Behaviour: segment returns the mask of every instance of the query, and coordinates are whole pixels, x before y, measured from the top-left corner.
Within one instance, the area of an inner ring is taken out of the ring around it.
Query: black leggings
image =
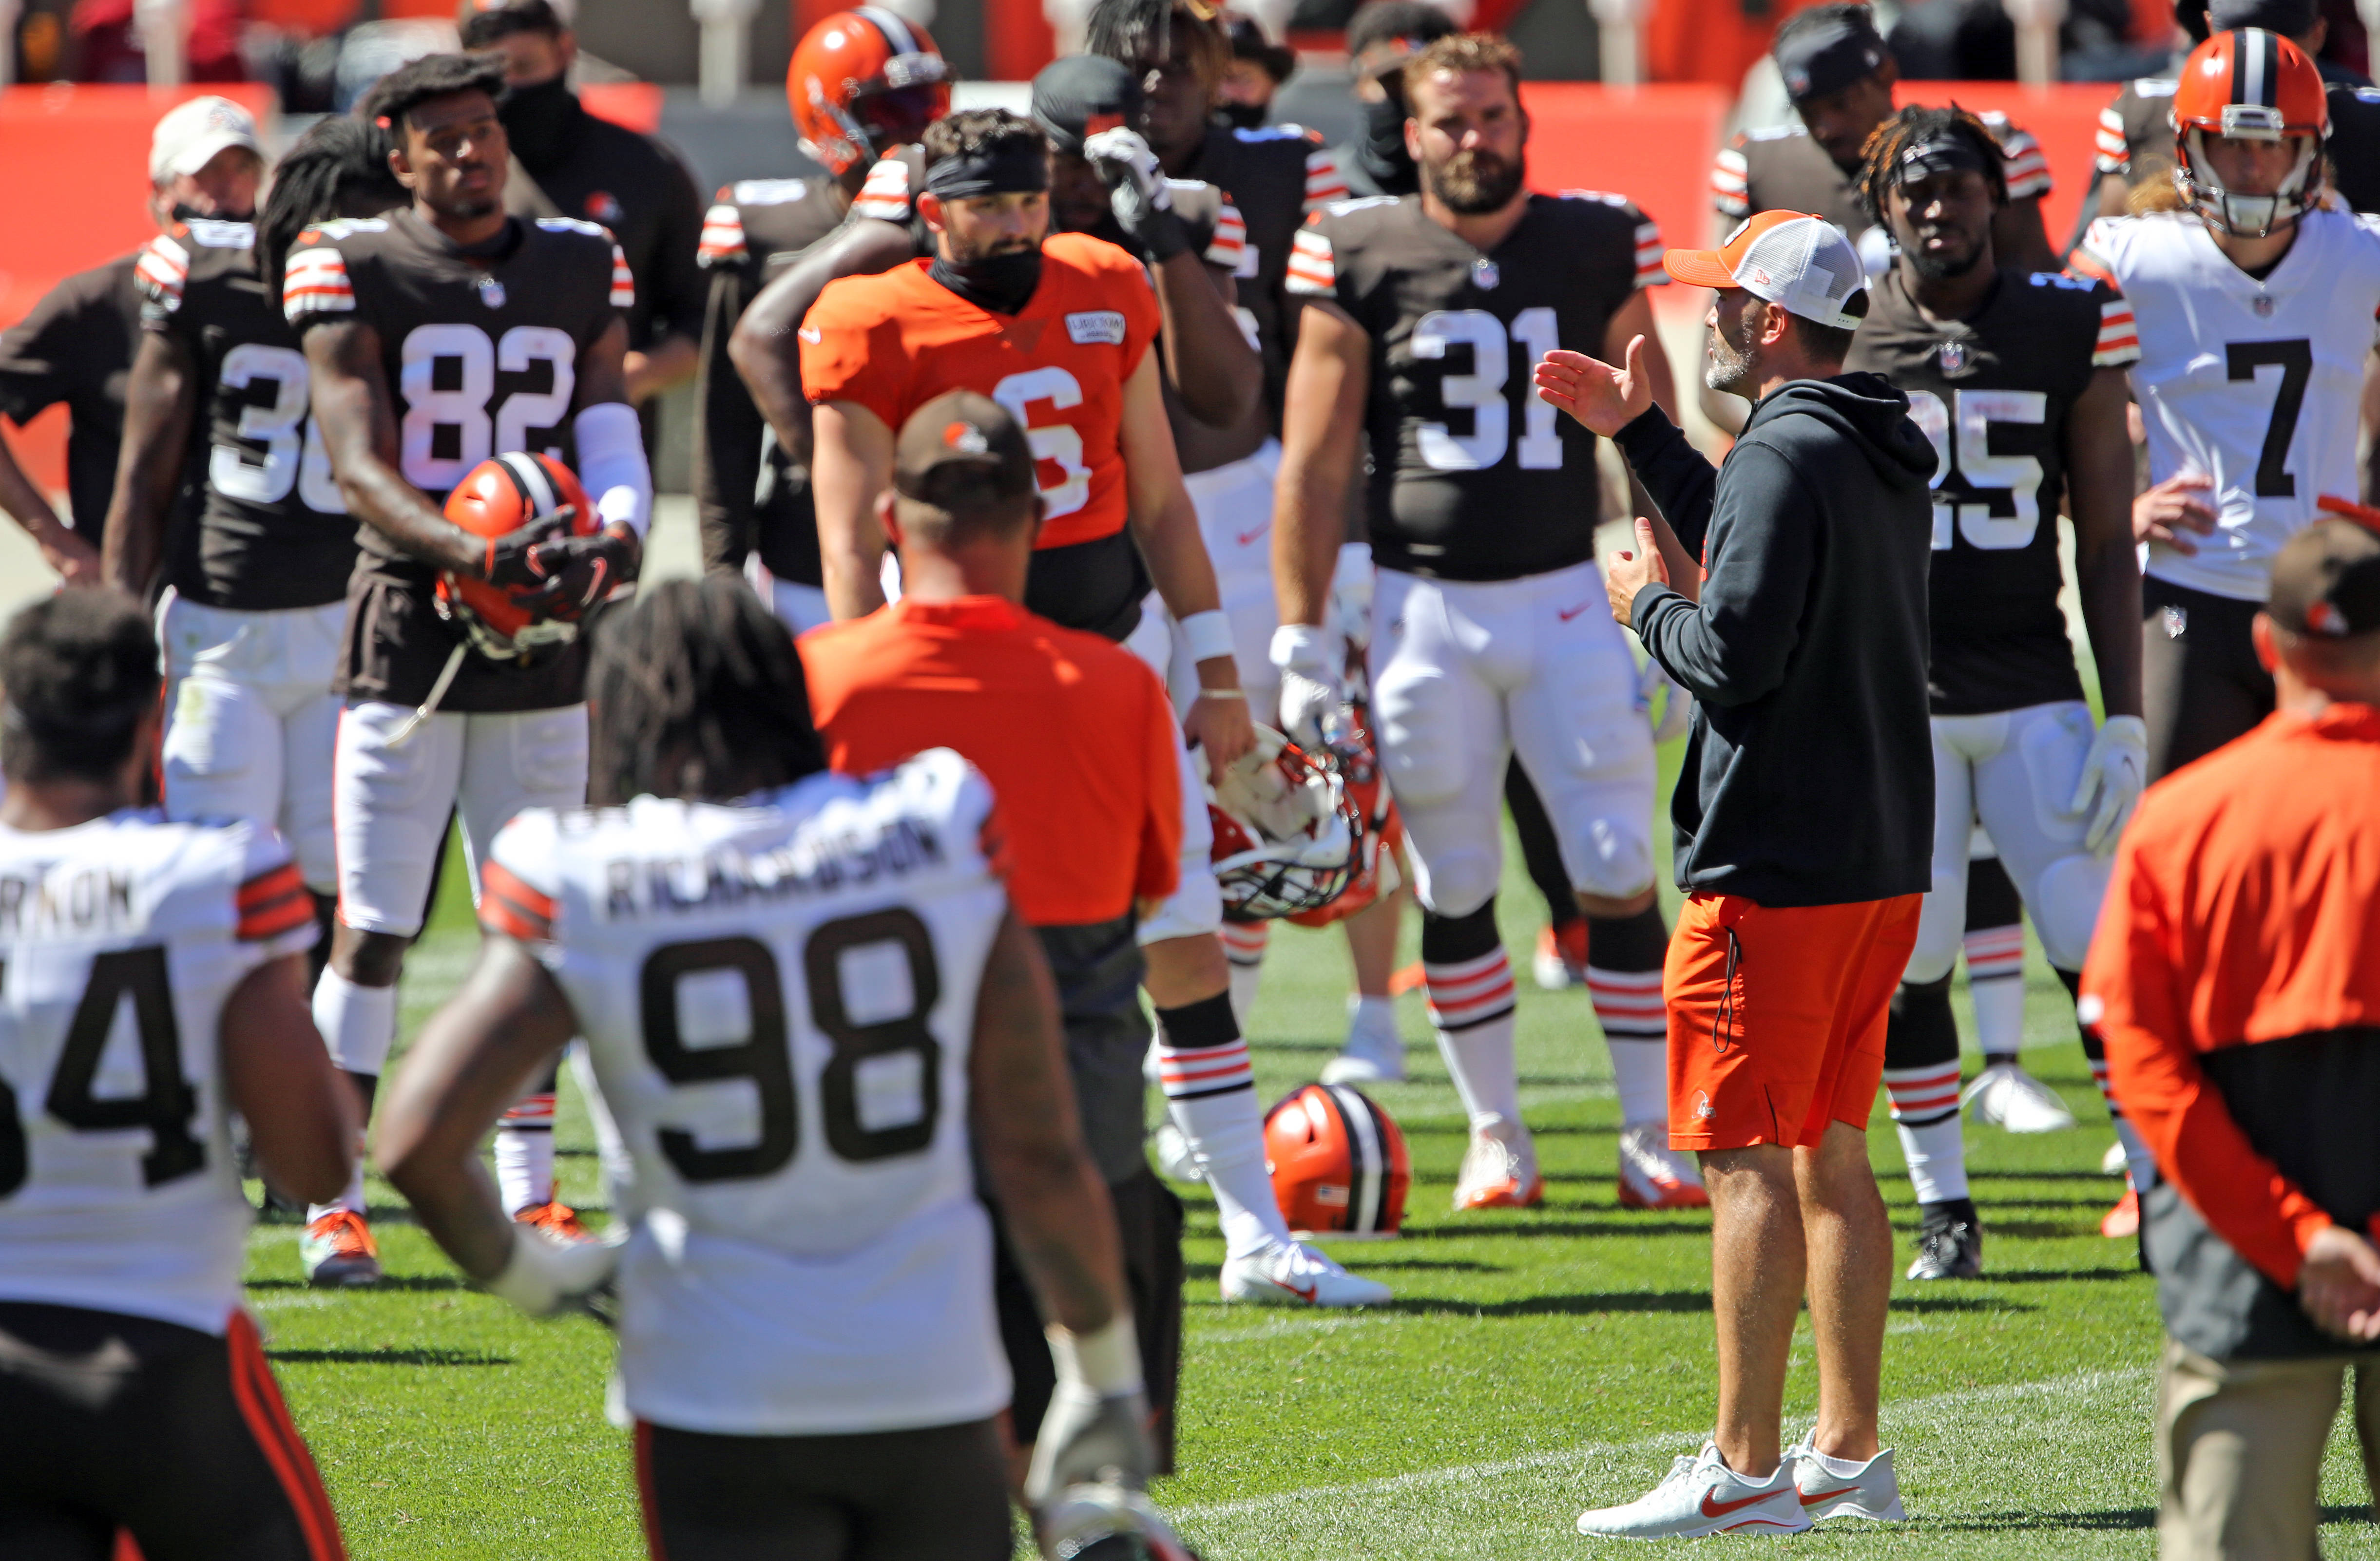
[[[637,1472],[650,1555],[669,1561],[1006,1561],[1013,1553],[1005,1450],[996,1418],[953,1425],[873,1434],[785,1436],[742,1436],[695,1433],[639,1422],[634,1434]]]
[[[2244,734],[2275,710],[2274,679],[2256,660],[2250,627],[2261,605],[2189,588],[2153,576],[2143,578],[2143,670],[2149,778],[2153,781]]]

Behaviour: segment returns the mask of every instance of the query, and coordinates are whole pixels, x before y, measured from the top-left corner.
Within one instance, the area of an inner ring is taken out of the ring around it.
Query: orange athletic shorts
[[[1889,1001],[1900,981],[1916,936],[1921,895],[1815,907],[1769,908],[1732,894],[1694,894],[1686,902],[1668,950],[1663,980],[1669,1023],[1670,1143],[1679,1150],[1723,1150],[1763,1144],[1814,1145],[1835,1119],[1865,1129],[1880,1082]]]

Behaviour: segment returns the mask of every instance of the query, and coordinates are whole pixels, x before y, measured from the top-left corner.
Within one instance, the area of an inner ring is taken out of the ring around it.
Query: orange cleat
[[[1618,1201],[1621,1207],[1636,1210],[1674,1210],[1708,1208],[1709,1198],[1692,1156],[1668,1148],[1665,1129],[1658,1122],[1629,1127],[1621,1132],[1619,1148]]]
[[[1475,1129],[1458,1177],[1452,1205],[1456,1212],[1484,1209],[1536,1207],[1544,1199],[1544,1179],[1536,1167],[1533,1144],[1524,1126],[1499,1122],[1486,1129]]]
[[[2141,1222],[2141,1211],[2137,1191],[2128,1185],[2126,1192],[2103,1217],[2099,1227],[2102,1236],[2110,1239],[2131,1239],[2138,1234]]]
[[[1394,972],[1390,979],[1389,991],[1391,996],[1401,996],[1422,989],[1426,984],[1426,976],[1423,965],[1417,961]]]
[[[344,1208],[332,1210],[308,1224],[301,1238],[300,1254],[309,1285],[322,1288],[363,1288],[378,1283],[382,1275],[376,1244],[364,1216]]]
[[[1585,984],[1589,929],[1585,918],[1580,915],[1559,928],[1549,926],[1540,930],[1532,960],[1532,974],[1540,990],[1556,991]]]
[[[591,1242],[598,1239],[579,1221],[575,1209],[556,1199],[544,1204],[528,1206],[515,1212],[515,1222],[531,1227],[558,1240],[577,1242]]]

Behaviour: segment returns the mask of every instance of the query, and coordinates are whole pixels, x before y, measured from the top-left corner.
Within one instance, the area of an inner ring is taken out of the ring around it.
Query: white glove
[[[1330,619],[1350,647],[1360,651],[1370,644],[1375,570],[1370,544],[1352,541],[1342,546],[1331,583]]]
[[[1112,185],[1127,179],[1152,209],[1162,211],[1172,210],[1171,195],[1157,157],[1140,134],[1127,127],[1117,127],[1098,133],[1085,139],[1082,155],[1099,167],[1103,179]]]
[[[1057,1381],[1035,1440],[1034,1454],[1023,1491],[1027,1503],[1038,1507],[1070,1486],[1111,1482],[1137,1490],[1145,1487],[1154,1469],[1154,1453],[1148,1431],[1148,1410],[1133,1321],[1127,1313],[1093,1333],[1078,1336],[1057,1325],[1047,1329]]]
[[[1281,730],[1300,746],[1317,748],[1347,724],[1339,670],[1343,660],[1343,647],[1330,632],[1312,624],[1283,624],[1276,629],[1269,649],[1269,659],[1281,672]]]
[[[1688,732],[1693,708],[1692,696],[1673,681],[1658,662],[1648,657],[1639,672],[1636,707],[1646,715],[1657,744],[1673,740]],[[1660,712],[1656,718],[1651,711],[1656,696],[1661,697]]]
[[[2111,853],[2145,786],[2147,733],[2143,720],[2137,716],[2109,716],[2099,729],[2084,759],[2079,782],[2068,811],[2080,814],[2096,793],[2099,803],[2083,837],[2086,849],[2102,855]]]
[[[565,1311],[583,1311],[605,1319],[608,1309],[604,1303],[618,1265],[621,1247],[616,1240],[584,1242],[558,1240],[528,1227],[516,1226],[513,1249],[503,1270],[486,1286],[490,1291],[532,1317],[550,1317]]]

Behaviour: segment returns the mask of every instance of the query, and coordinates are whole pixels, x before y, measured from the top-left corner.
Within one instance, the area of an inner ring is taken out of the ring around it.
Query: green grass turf
[[[1416,1175],[1402,1240],[1333,1247],[1342,1261],[1398,1288],[1394,1305],[1360,1313],[1291,1313],[1220,1304],[1214,1280],[1223,1253],[1210,1201],[1193,1188],[1180,1467],[1155,1493],[1208,1557],[1569,1557],[1639,1552],[1578,1538],[1570,1525],[1579,1508],[1633,1499],[1700,1440],[1714,1410],[1706,1216],[1621,1212],[1611,1187],[1618,1117],[1602,1042],[1585,992],[1538,993],[1523,974],[1519,1036],[1524,1097],[1549,1182],[1542,1210],[1452,1218],[1447,1206],[1465,1131],[1415,997],[1400,1000],[1413,1081],[1378,1092],[1406,1131]],[[2150,1412],[2158,1331],[2153,1291],[2126,1244],[2101,1240],[2095,1223],[2120,1186],[2095,1170],[2109,1136],[2058,987],[2035,950],[2028,975],[2027,1063],[2061,1092],[2083,1126],[2036,1139],[1971,1128],[1970,1155],[1987,1231],[1985,1279],[1895,1287],[1885,1356],[1885,1422],[1913,1521],[1892,1531],[1839,1521],[1787,1545],[1902,1556],[2150,1556],[2155,1549]],[[323,1294],[301,1287],[292,1227],[261,1226],[251,1236],[249,1276],[280,1377],[359,1558],[624,1558],[643,1555],[625,1435],[602,1419],[609,1337],[589,1321],[533,1324],[468,1288],[375,1180],[372,1208],[391,1280],[371,1293]],[[1268,1102],[1314,1076],[1342,1034],[1346,958],[1336,935],[1281,929],[1252,1032],[1260,1089]],[[407,972],[404,1027],[408,1035],[469,962],[474,938],[457,863],[439,914]],[[2380,1557],[2350,1432],[2339,1427],[2324,1476],[2325,1555]],[[601,1206],[586,1111],[565,1070],[560,1136],[563,1195],[584,1209]],[[1916,1218],[1893,1134],[1879,1107],[1870,1139],[1905,1267]],[[1519,965],[1544,917],[1515,857],[1499,913]],[[1799,1432],[1815,1404],[1805,1324],[1789,1387],[1789,1430]]]

